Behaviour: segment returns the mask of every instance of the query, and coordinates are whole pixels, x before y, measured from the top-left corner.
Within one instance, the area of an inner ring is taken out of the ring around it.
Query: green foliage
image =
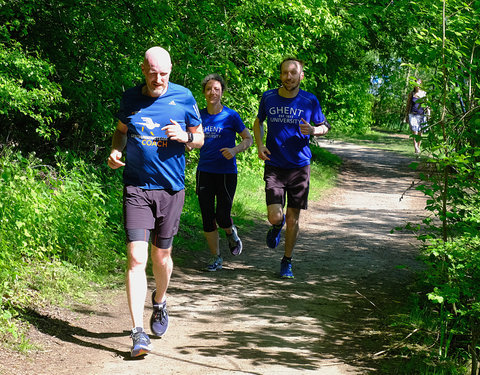
[[[9,131],[14,133],[17,139],[28,140],[27,134],[35,131],[42,137],[46,139],[56,139],[59,133],[50,126],[54,120],[61,116],[60,105],[65,103],[61,96],[60,86],[50,80],[55,71],[52,65],[36,56],[25,53],[18,43],[4,44],[0,42],[0,113],[2,125]],[[35,126],[18,129],[14,127],[19,120],[28,122],[28,118]]]
[[[37,90],[28,94],[36,98],[36,104],[24,98],[18,103],[15,111],[0,112],[0,122],[9,123],[11,129],[37,129],[40,137],[20,142],[27,151],[29,145],[43,138],[54,140],[59,136],[65,147],[79,151],[102,149],[109,140],[122,90],[141,81],[140,65],[144,51],[154,45],[162,45],[171,52],[174,66],[171,80],[191,88],[201,104],[200,81],[207,73],[218,72],[226,77],[230,90],[224,102],[238,111],[247,124],[253,123],[261,93],[278,85],[278,64],[285,55],[295,55],[307,61],[304,88],[317,94],[336,131],[362,132],[370,126],[372,98],[369,92],[369,67],[372,63],[369,37],[370,15],[378,12],[378,5],[346,7],[334,1],[305,0],[293,3],[251,1],[199,1],[194,6],[188,1],[157,1],[137,0],[127,3],[113,3],[105,0],[91,1],[14,0],[9,2],[9,7],[0,7],[0,49],[8,56],[23,55],[21,77],[9,68],[1,72],[11,93],[0,99],[8,108],[10,95],[20,98],[18,89],[28,74],[42,79],[35,82]],[[0,130],[2,137],[16,140],[22,135]],[[25,114],[27,118],[11,117],[15,113]]]
[[[399,60],[392,59],[378,64],[376,67],[377,73],[374,79],[372,91],[375,97],[375,102],[373,108],[373,114],[375,126],[380,127],[384,129],[400,131],[404,130],[408,130],[408,125],[404,122],[405,118],[407,92],[410,87],[406,87],[406,82],[409,71],[403,66]]]
[[[389,351],[388,361],[384,364],[383,373],[394,374],[406,374],[404,375],[416,374],[459,375],[466,374],[467,368],[468,353],[457,349],[456,355],[444,356],[440,357],[438,354],[439,340],[439,333],[442,323],[439,312],[431,309],[425,300],[417,295],[412,295],[407,306],[411,307],[410,311],[397,311],[392,320],[391,326],[402,341],[401,345],[397,343],[393,349]],[[415,286],[422,291],[424,286],[420,280]],[[458,344],[450,342],[449,345],[453,347]]]
[[[480,303],[478,299],[480,295],[480,237],[461,237],[452,242],[434,241],[425,250],[426,262],[429,268],[426,273],[426,282],[430,285],[434,286],[433,291],[428,294],[428,299],[439,305],[441,322],[438,352],[440,358],[446,358],[449,354],[450,345],[455,335],[470,335],[473,345],[471,350],[475,350],[478,343],[478,326],[480,322]],[[460,345],[458,349],[466,350]]]
[[[427,267],[414,287],[422,292],[410,303],[411,309],[410,313],[398,316],[395,323],[396,327],[404,327],[403,334],[409,333],[409,344],[404,346],[403,350],[398,354],[409,358],[405,371],[401,373],[409,374],[414,369],[426,369],[422,373],[430,373],[435,369],[437,374],[465,374],[472,356],[474,359],[479,342],[480,305],[478,299],[480,295],[480,236],[472,237],[458,237],[454,241],[444,242],[440,239],[430,241],[423,251],[423,259]]]
[[[6,322],[0,330],[0,336],[10,335],[22,345],[21,332],[13,320],[17,310],[33,304],[39,304],[44,300],[60,303],[60,296],[75,294],[76,290],[85,289],[85,284],[92,281],[107,280],[107,275],[123,270],[124,255],[123,230],[121,226],[121,210],[117,207],[121,199],[121,181],[105,176],[101,168],[93,167],[77,157],[68,153],[57,153],[55,166],[45,164],[33,154],[26,156],[7,147],[0,155],[0,250],[0,319]]]
[[[328,119],[334,126],[332,129],[334,134],[364,134],[368,132],[373,122],[372,118],[373,96],[368,94],[369,84],[349,84],[343,83],[340,85],[333,85],[336,89],[334,99],[338,108]],[[355,107],[355,112],[350,111]],[[357,95],[352,95],[353,92]]]
[[[103,0],[12,0],[0,2],[0,193],[0,248],[9,250],[0,252],[0,292],[19,290],[19,274],[34,263],[68,265],[75,274],[89,267],[101,272],[118,269],[123,253],[120,204],[121,200],[120,174],[84,163],[82,155],[105,160],[104,149],[108,148],[121,92],[142,80],[139,67],[144,50],[154,45],[162,45],[171,52],[174,66],[171,80],[189,87],[203,107],[200,81],[208,73],[217,72],[226,77],[229,88],[224,103],[238,111],[247,126],[253,124],[261,92],[278,86],[278,64],[285,55],[295,55],[307,61],[302,87],[318,96],[334,133],[367,134],[372,124],[389,129],[408,130],[403,121],[406,96],[416,76],[423,79],[432,116],[429,120],[430,129],[422,144],[428,159],[420,189],[428,196],[427,209],[431,215],[424,223],[421,238],[425,241],[431,274],[429,278],[433,307],[442,306],[441,318],[442,356],[455,355],[458,332],[468,333],[473,340],[476,334],[469,319],[476,314],[477,304],[471,294],[469,280],[476,280],[478,271],[474,265],[480,217],[479,206],[480,113],[479,108],[479,1],[372,1],[357,3],[336,1],[302,0],[296,2],[220,0],[205,1],[141,0],[120,3]],[[199,214],[193,189],[194,173],[198,152],[188,154],[186,209],[182,217],[181,236],[186,241],[196,238],[199,249]],[[239,155],[240,186],[258,199],[262,195],[261,165],[253,147]],[[239,217],[247,217],[254,201],[238,199],[233,209]],[[69,152],[57,153],[57,141]],[[33,150],[47,161],[43,162],[28,152]],[[314,164],[311,170],[323,173],[324,169]],[[0,316],[1,322],[11,321],[5,314]],[[4,144],[14,144],[16,149],[5,149]],[[33,272],[24,280],[33,280]]]
[[[432,109],[427,136],[422,145],[427,156],[426,163],[420,176],[423,181],[419,188],[427,197],[426,209],[431,215],[424,220],[419,238],[425,242],[424,253],[427,268],[424,278],[430,303],[429,308],[438,314],[438,341],[435,345],[437,360],[455,359],[462,366],[468,359],[472,360],[471,373],[475,375],[478,367],[479,341],[479,282],[480,272],[479,266],[480,242],[478,236],[480,226],[479,197],[480,189],[479,182],[478,119],[480,115],[479,100],[480,79],[478,43],[480,16],[475,10],[477,3],[467,3],[459,1],[439,2],[430,1],[425,3],[410,2],[421,21],[412,28],[412,45],[408,48],[409,54],[405,67],[411,74],[407,79],[412,82],[415,71],[421,71],[427,94],[427,104]]]
[[[116,259],[114,250],[118,245],[118,238],[113,234],[121,232],[118,217],[111,217],[105,207],[120,200],[120,192],[109,192],[115,196],[113,200],[103,188],[98,171],[89,166],[83,161],[68,154],[57,153],[55,168],[44,164],[32,154],[25,158],[21,153],[12,154],[7,149],[0,160],[1,182],[0,189],[3,197],[0,207],[2,224],[0,229],[2,248],[15,250],[16,254],[28,259],[56,259],[68,262],[81,267],[94,267],[106,271],[115,268]]]

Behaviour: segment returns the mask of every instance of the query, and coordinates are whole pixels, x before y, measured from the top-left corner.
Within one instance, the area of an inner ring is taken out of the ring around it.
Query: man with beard
[[[267,233],[266,242],[268,247],[276,248],[280,242],[282,229],[286,222],[284,256],[281,261],[280,278],[294,278],[291,261],[294,247],[299,231],[299,217],[301,209],[307,209],[310,174],[310,160],[312,155],[309,146],[310,137],[324,135],[330,130],[330,125],[326,119],[316,96],[299,88],[301,82],[304,77],[304,62],[298,59],[289,57],[283,60],[280,67],[281,88],[263,92],[254,126],[254,132],[259,158],[265,162],[264,173],[266,200],[269,221],[272,225]],[[263,122],[267,119],[268,132],[266,138],[266,146],[263,142],[264,134]],[[284,208],[287,201],[287,208],[284,214]]]

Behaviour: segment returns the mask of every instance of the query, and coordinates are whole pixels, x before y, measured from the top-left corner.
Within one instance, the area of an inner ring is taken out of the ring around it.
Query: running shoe
[[[209,271],[213,272],[214,271],[221,270],[222,268],[223,259],[219,256],[213,256],[207,265],[206,270]]]
[[[242,242],[238,236],[238,231],[235,225],[232,225],[232,232],[229,236],[227,233],[227,238],[230,251],[232,255],[237,256],[241,254],[242,252],[243,246]]]
[[[131,336],[133,343],[131,350],[131,358],[138,357],[148,354],[152,349],[151,342],[147,334],[143,330],[143,328],[139,327],[132,329]]]
[[[281,237],[281,231],[285,223],[285,215],[283,215],[283,220],[281,224],[279,225],[272,225],[270,229],[269,229],[267,233],[266,240],[267,246],[271,248],[275,248],[279,245]]]
[[[282,259],[281,264],[280,273],[280,277],[286,279],[293,279],[294,277],[292,270],[292,263],[284,259]]]
[[[156,336],[160,337],[165,334],[168,328],[169,319],[165,301],[162,303],[157,303],[155,300],[156,290],[154,290],[152,294],[152,298],[153,310],[150,321],[150,326],[151,330]]]

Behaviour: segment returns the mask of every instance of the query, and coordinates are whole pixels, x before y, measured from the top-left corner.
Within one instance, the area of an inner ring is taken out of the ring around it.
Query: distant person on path
[[[280,242],[282,229],[286,222],[284,258],[281,259],[280,274],[281,278],[294,278],[291,262],[293,251],[299,232],[299,218],[301,209],[307,209],[310,174],[310,161],[312,154],[309,146],[310,136],[323,136],[330,130],[330,125],[326,119],[316,96],[299,88],[301,82],[304,77],[304,62],[295,58],[285,58],[280,65],[281,88],[263,92],[254,126],[254,133],[259,158],[265,161],[264,174],[268,220],[272,225],[267,233],[266,242],[270,248],[276,248]],[[266,118],[268,128],[265,146],[263,142],[263,125]],[[287,200],[286,214],[284,214],[284,208]]]
[[[211,256],[206,268],[209,271],[216,271],[222,269],[223,260],[221,256],[219,244],[219,236],[217,225],[225,231],[231,255],[237,256],[241,254],[243,245],[238,235],[237,229],[231,217],[231,210],[237,184],[237,167],[235,155],[246,150],[253,142],[252,136],[244,124],[237,112],[225,106],[221,102],[222,96],[226,88],[225,80],[219,74],[211,74],[206,76],[202,82],[202,89],[208,106],[200,111],[206,141],[200,150],[200,156],[196,176],[196,189],[202,216],[203,228]],[[236,146],[235,142],[237,132],[243,140]]]
[[[421,89],[422,80],[417,78],[416,85],[410,93],[407,100],[405,121],[409,123],[410,129],[414,135],[413,140],[416,155],[420,153],[421,137],[422,132],[427,126],[427,119],[430,114],[429,108],[424,105],[426,95],[425,91]]]
[[[198,148],[202,146],[204,139],[201,121],[196,101],[189,90],[169,81],[172,66],[169,53],[161,47],[153,47],[146,51],[141,69],[146,82],[124,92],[117,117],[119,120],[113,137],[111,154],[108,159],[108,165],[114,169],[124,166],[123,176],[124,184],[124,197],[123,201],[124,221],[127,243],[128,266],[126,276],[126,289],[133,326],[131,333],[132,341],[131,356],[136,357],[146,354],[151,350],[151,342],[143,327],[144,306],[147,293],[146,264],[147,266],[149,241],[151,242],[151,258],[156,287],[152,294],[153,312],[150,321],[150,328],[154,335],[162,336],[168,328],[168,315],[166,307],[166,294],[173,267],[171,255],[173,239],[178,230],[180,217],[184,202],[185,147]],[[121,160],[124,147],[126,151],[125,164]]]

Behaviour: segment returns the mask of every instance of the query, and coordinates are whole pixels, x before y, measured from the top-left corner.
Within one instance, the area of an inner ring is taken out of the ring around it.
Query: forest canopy
[[[347,132],[365,132],[373,123],[375,98],[371,89],[371,76],[388,74],[388,78],[406,83],[405,73],[397,61],[418,63],[411,51],[415,48],[414,27],[422,27],[423,15],[412,17],[410,2],[371,1],[363,3],[311,0],[291,2],[237,1],[201,1],[137,0],[129,2],[91,1],[12,0],[0,2],[0,103],[1,143],[15,142],[22,145],[24,149],[52,149],[52,145],[88,152],[105,148],[113,128],[120,95],[123,90],[141,81],[140,65],[144,51],[155,44],[170,50],[174,65],[172,80],[191,89],[201,105],[200,81],[205,75],[214,72],[224,75],[228,82],[229,91],[226,101],[250,124],[255,117],[260,93],[278,85],[278,63],[289,54],[306,60],[306,76],[304,88],[316,94],[335,129]],[[404,85],[396,85],[393,89],[401,91],[396,93],[397,121],[402,106]]]

